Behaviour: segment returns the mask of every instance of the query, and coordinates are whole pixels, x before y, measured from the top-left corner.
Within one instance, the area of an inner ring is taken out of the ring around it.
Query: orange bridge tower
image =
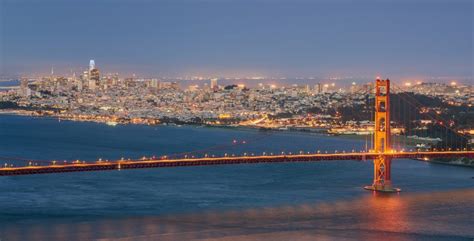
[[[390,130],[390,79],[382,80],[377,78],[375,86],[375,112],[374,143],[374,152],[380,154],[374,160],[374,175],[373,184],[370,186],[366,186],[364,189],[382,192],[398,192],[400,189],[392,187],[391,178],[391,158],[384,154],[391,151]]]

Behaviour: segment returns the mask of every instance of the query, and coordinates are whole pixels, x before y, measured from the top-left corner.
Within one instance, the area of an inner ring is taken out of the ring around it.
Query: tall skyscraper
[[[96,87],[100,87],[100,73],[98,68],[96,68],[94,60],[90,60],[89,67],[89,89],[95,89]]]
[[[216,78],[212,78],[210,81],[210,88],[215,91],[216,90],[218,89],[218,81],[217,83],[218,79]]]
[[[95,70],[95,61],[92,59],[91,58],[89,65],[89,71],[93,70],[94,68]]]
[[[89,78],[91,82],[95,82],[96,87],[100,86],[100,73],[98,69],[97,68],[93,68],[95,69],[90,70],[90,74]]]
[[[322,93],[322,89],[323,85],[321,83],[317,83],[314,87],[314,91],[317,95],[318,94]]]
[[[356,82],[352,82],[350,89],[351,94],[353,94],[357,92],[358,88],[357,84]]]
[[[97,86],[96,83],[96,81],[91,79],[89,79],[88,84],[88,89],[93,90],[95,90]]]
[[[152,79],[151,79],[149,84],[150,88],[157,89],[158,89],[159,85],[159,80],[154,78]]]

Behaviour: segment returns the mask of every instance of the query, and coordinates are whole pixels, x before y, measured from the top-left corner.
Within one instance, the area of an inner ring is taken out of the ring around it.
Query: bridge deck
[[[379,153],[345,153],[323,154],[307,154],[285,155],[261,156],[216,157],[177,159],[152,159],[106,162],[100,161],[92,163],[76,163],[55,165],[35,166],[13,167],[6,167],[0,168],[0,176],[26,175],[68,172],[98,171],[128,169],[145,168],[172,167],[185,166],[212,165],[238,164],[249,163],[266,163],[289,162],[304,162],[334,160],[370,160],[380,155],[384,155],[394,159],[407,158],[415,159],[428,158],[450,158],[461,157],[474,158],[474,151],[430,151],[428,152],[394,152],[381,154]]]

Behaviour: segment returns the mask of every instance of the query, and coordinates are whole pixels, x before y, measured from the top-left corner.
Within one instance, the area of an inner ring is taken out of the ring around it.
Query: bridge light
[[[263,157],[265,155],[267,154],[264,152],[262,152]]]
[[[247,153],[244,153],[244,156],[247,156]]]
[[[317,150],[317,154],[320,154],[320,150]]]

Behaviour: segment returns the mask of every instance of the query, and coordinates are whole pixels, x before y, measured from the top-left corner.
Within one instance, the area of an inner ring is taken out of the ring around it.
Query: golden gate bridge
[[[393,187],[391,175],[391,163],[393,159],[419,159],[426,160],[434,158],[474,158],[474,150],[468,147],[467,138],[453,130],[448,121],[427,114],[417,106],[413,106],[417,113],[431,118],[435,123],[444,128],[444,146],[439,146],[432,148],[418,148],[406,150],[400,146],[407,146],[407,143],[398,143],[400,148],[394,148],[391,134],[391,117],[395,116],[391,113],[390,92],[390,80],[382,80],[378,78],[375,82],[375,93],[373,114],[374,126],[371,148],[361,151],[335,151],[331,153],[318,151],[314,152],[284,153],[279,154],[267,153],[260,155],[251,154],[218,156],[205,154],[202,158],[191,155],[178,158],[166,156],[127,160],[106,161],[100,160],[92,162],[78,161],[69,162],[47,161],[35,161],[23,159],[17,159],[28,162],[22,166],[16,166],[7,163],[0,168],[0,176],[7,176],[56,173],[115,170],[145,168],[175,167],[213,165],[264,163],[299,162],[334,161],[339,160],[373,160],[374,166],[374,175],[372,185],[366,186],[365,189],[382,192],[397,192],[401,189]],[[416,117],[403,115],[400,110],[397,122],[405,123],[408,129],[405,134],[415,136],[418,130],[410,125]],[[447,140],[452,139],[451,145]],[[452,137],[454,133],[458,138]]]

